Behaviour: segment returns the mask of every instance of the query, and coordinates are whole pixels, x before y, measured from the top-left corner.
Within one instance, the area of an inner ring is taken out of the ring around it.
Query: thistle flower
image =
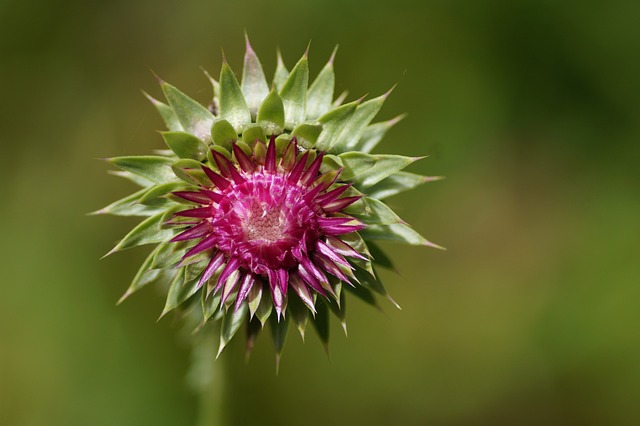
[[[329,335],[329,310],[336,314],[345,329],[345,290],[376,306],[375,292],[393,301],[380,281],[374,265],[390,266],[388,259],[373,241],[382,240],[436,247],[407,225],[381,200],[435,179],[401,171],[420,158],[370,153],[388,130],[402,118],[370,124],[392,90],[374,99],[343,103],[346,93],[334,100],[334,53],[310,87],[307,51],[289,73],[280,56],[270,90],[259,60],[247,39],[241,84],[224,59],[218,82],[207,74],[214,88],[214,99],[207,109],[165,81],[159,81],[167,104],[146,95],[159,112],[169,130],[161,133],[169,150],[157,151],[157,155],[116,157],[107,160],[121,170],[113,173],[131,180],[143,188],[95,213],[147,217],[122,239],[109,254],[140,245],[157,244],[139,270],[121,301],[151,282],[161,279],[171,282],[162,316],[179,307],[196,314],[200,325],[221,321],[219,354],[243,324],[247,323],[249,350],[258,332],[269,320],[278,358],[282,350],[290,318],[303,336],[309,317],[326,347]]]

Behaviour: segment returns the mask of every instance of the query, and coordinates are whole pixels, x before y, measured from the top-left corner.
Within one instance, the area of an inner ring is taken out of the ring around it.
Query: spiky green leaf
[[[325,65],[309,88],[307,96],[307,109],[306,111],[307,119],[314,120],[328,112],[331,107],[334,91],[335,79],[333,63],[337,49],[337,45],[326,65]]]
[[[364,102],[359,105],[340,134],[337,140],[333,146],[335,150],[343,152],[353,150],[360,139],[366,128],[376,115],[388,97],[388,92],[386,94]]]
[[[276,69],[273,80],[273,85],[278,92],[281,91],[284,85],[288,78],[289,72],[285,65],[280,52],[278,49],[277,54],[277,64]]]
[[[151,252],[140,267],[131,283],[126,291],[117,303],[118,305],[131,295],[150,283],[156,280],[160,275],[163,272],[159,270],[151,270],[153,260],[160,248],[160,245]]]
[[[285,318],[278,320],[274,315],[270,319],[270,326],[272,338],[276,355],[276,372],[278,372],[280,358],[286,342],[287,333],[289,324],[289,319]]]
[[[176,232],[174,229],[163,229],[160,227],[162,218],[167,214],[163,210],[163,212],[155,215],[146,219],[139,224],[124,237],[107,255],[120,251],[141,245],[164,242],[172,238]]]
[[[316,144],[319,137],[323,129],[322,125],[316,124],[303,123],[295,127],[292,132],[292,136],[296,137],[299,145],[307,149],[311,148]]]
[[[169,193],[183,189],[189,186],[182,181],[176,181],[154,186],[146,191],[144,195],[138,200],[138,203],[153,206],[166,206],[172,202],[166,197]]]
[[[261,104],[269,92],[269,90],[262,66],[259,59],[252,48],[247,37],[246,40],[246,50],[244,59],[241,88],[248,107],[250,111],[252,118],[255,118]]]
[[[358,105],[358,101],[354,101],[332,110],[322,116],[318,119],[319,123],[324,127],[316,142],[316,148],[327,151],[330,151],[334,144],[356,110]]]
[[[393,241],[413,245],[428,246],[441,249],[443,248],[427,240],[411,227],[405,224],[397,223],[398,224],[378,225],[370,225],[364,230],[360,231],[361,236],[366,239],[376,240]]]
[[[167,297],[163,311],[160,316],[161,318],[185,302],[199,290],[198,282],[198,278],[186,279],[186,269],[184,268],[178,270],[169,288]]]
[[[367,209],[363,214],[353,213],[349,210],[345,210],[345,212],[349,213],[366,224],[369,225],[383,225],[399,223],[405,223],[394,211],[381,201],[374,198],[366,197],[361,199],[366,205]]]
[[[118,216],[136,216],[147,217],[161,212],[162,208],[158,206],[149,206],[141,204],[137,201],[149,191],[147,187],[128,196],[116,201],[101,209],[91,213],[92,214],[108,214]]]
[[[226,61],[222,65],[220,77],[220,117],[228,121],[234,128],[239,135],[244,130],[245,126],[251,123],[251,114],[239,84],[233,72]]]
[[[374,155],[357,152],[349,152],[338,155],[344,167],[341,177],[346,180],[353,182],[355,187],[365,193],[367,188],[372,186],[389,176],[403,169],[420,158],[409,157],[397,155]]]
[[[429,181],[437,180],[437,177],[428,177],[408,172],[401,171],[391,175],[368,188],[367,193],[371,198],[384,199],[397,194],[414,188]]]
[[[406,113],[384,122],[375,123],[370,125],[365,129],[356,145],[353,146],[352,150],[366,153],[370,153],[379,143],[390,128],[406,117]]]
[[[306,113],[306,99],[308,83],[308,77],[309,71],[307,58],[305,54],[298,62],[292,70],[279,93],[284,105],[285,113],[285,129],[291,130],[297,125],[305,121]]]
[[[221,326],[221,330],[219,348],[217,356],[221,354],[223,350],[239,329],[247,315],[248,308],[246,302],[240,305],[239,310],[230,310],[223,318]]]
[[[327,304],[324,300],[319,300],[316,304],[316,314],[313,323],[314,328],[316,331],[320,339],[327,354],[329,354],[329,337],[330,333],[329,314]]]
[[[162,102],[155,99],[145,92],[142,92],[153,105],[154,105],[166,126],[170,131],[182,131],[183,127],[180,123],[177,117],[172,108],[168,105]]]
[[[225,148],[230,148],[234,142],[238,139],[238,134],[230,122],[224,119],[219,119],[215,121],[212,127],[212,139],[215,144],[221,146]]]
[[[214,117],[209,110],[173,86],[165,82],[161,82],[161,87],[169,104],[183,128],[183,130],[194,135],[203,140],[210,138],[210,132]]]
[[[257,121],[259,125],[263,127],[265,132],[270,135],[280,133],[283,131],[285,123],[285,113],[284,104],[281,98],[275,89],[268,93],[268,94],[260,106],[257,116]]]
[[[176,179],[172,172],[170,166],[174,160],[166,157],[158,156],[123,156],[121,157],[115,157],[107,159],[108,162],[123,170],[133,173],[155,183],[161,184]]]
[[[169,148],[180,158],[188,158],[200,161],[205,157],[207,150],[207,146],[198,137],[186,132],[161,132],[162,137]]]

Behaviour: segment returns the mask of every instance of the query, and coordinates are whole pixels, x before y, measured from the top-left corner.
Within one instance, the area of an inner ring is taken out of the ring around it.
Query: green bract
[[[108,254],[145,244],[156,244],[120,301],[152,282],[163,279],[170,285],[162,315],[179,308],[196,316],[201,326],[220,321],[220,353],[243,324],[247,324],[249,348],[264,325],[269,322],[278,358],[284,346],[288,325],[291,320],[303,336],[309,319],[326,346],[329,338],[329,312],[333,312],[345,329],[346,292],[377,306],[375,293],[391,299],[376,273],[376,265],[392,268],[391,262],[373,241],[382,240],[436,247],[398,217],[382,200],[435,179],[402,170],[420,158],[371,153],[387,131],[403,117],[371,124],[391,91],[375,98],[343,103],[344,96],[334,99],[334,53],[310,86],[307,52],[289,73],[280,56],[272,84],[268,85],[260,62],[248,41],[240,83],[225,60],[218,81],[208,76],[214,88],[214,99],[206,108],[166,82],[160,82],[166,103],[146,95],[157,109],[169,130],[160,133],[168,148],[154,155],[117,157],[107,160],[121,170],[113,173],[128,179],[143,188],[95,213],[144,217]]]

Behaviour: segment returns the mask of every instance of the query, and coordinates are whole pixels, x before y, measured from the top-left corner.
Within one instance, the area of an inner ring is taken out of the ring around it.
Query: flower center
[[[286,214],[277,206],[270,206],[266,203],[255,200],[253,204],[247,212],[245,216],[242,220],[242,226],[244,230],[247,241],[258,244],[263,243],[274,243],[287,238],[285,231],[287,223]]]

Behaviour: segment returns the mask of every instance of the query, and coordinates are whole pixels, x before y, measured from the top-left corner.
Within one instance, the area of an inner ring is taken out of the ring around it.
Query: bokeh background
[[[246,28],[269,76],[274,69],[276,45],[291,68],[311,40],[312,77],[319,71],[336,43],[341,45],[336,62],[337,91],[350,90],[350,99],[379,94],[400,82],[378,117],[384,120],[406,111],[410,115],[391,132],[377,151],[431,156],[411,167],[416,172],[448,178],[388,201],[405,219],[448,252],[385,244],[402,275],[382,273],[402,312],[385,302],[383,314],[355,300],[349,306],[349,338],[334,323],[330,362],[317,338],[310,333],[305,344],[291,331],[278,378],[268,335],[261,336],[250,363],[244,365],[242,338],[234,342],[220,359],[225,366],[224,416],[228,425],[640,425],[640,147],[640,2],[629,0],[598,2],[536,0],[428,1],[396,0],[257,1],[1,0],[0,5],[0,195],[0,425],[192,425],[198,405],[185,380],[190,350],[171,318],[155,323],[163,304],[161,291],[149,287],[119,307],[114,306],[146,253],[144,247],[98,261],[134,223],[128,219],[84,216],[132,190],[130,184],[108,175],[100,157],[145,153],[162,146],[160,120],[139,90],[161,95],[149,68],[202,102],[208,102],[211,90],[199,67],[218,72],[223,47],[233,68],[240,70]]]

